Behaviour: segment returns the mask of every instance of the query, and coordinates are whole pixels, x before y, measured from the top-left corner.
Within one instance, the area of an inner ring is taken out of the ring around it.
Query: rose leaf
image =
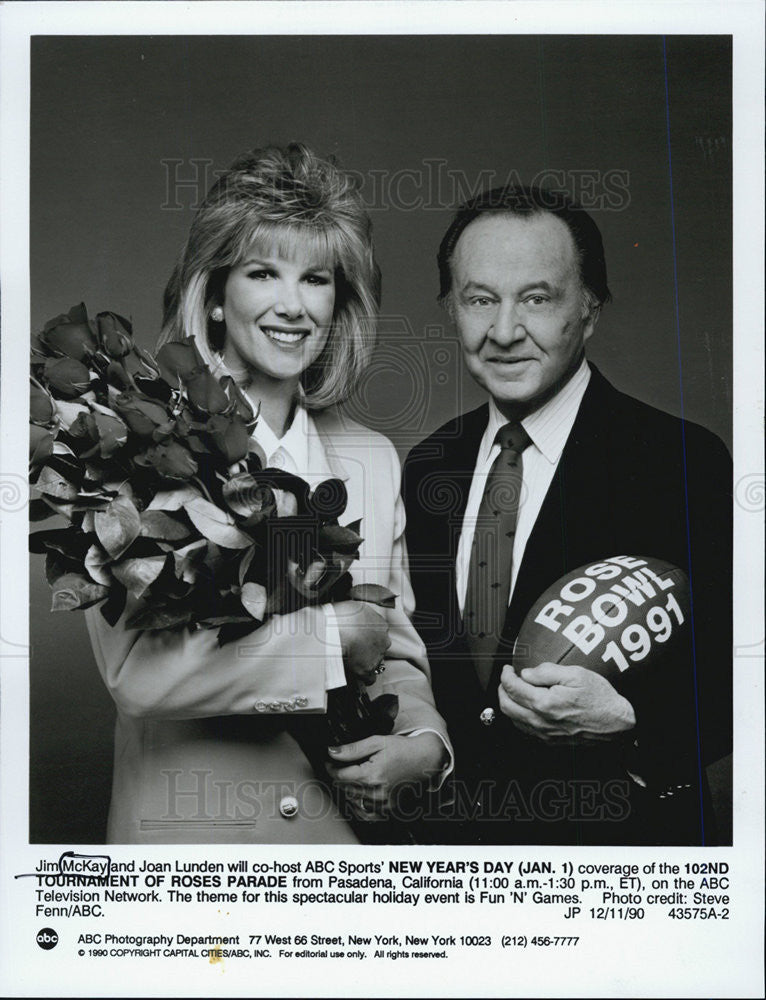
[[[160,510],[147,510],[140,515],[141,519],[140,534],[146,537],[168,541],[178,541],[188,538],[191,533],[189,527]]]
[[[223,548],[238,549],[247,548],[251,546],[253,542],[252,538],[241,531],[233,524],[233,520],[222,510],[206,500],[200,498],[189,501],[184,504],[184,508],[193,524],[204,537]]]
[[[263,620],[265,614],[267,601],[267,593],[265,587],[259,583],[249,582],[242,587],[241,596],[241,601],[243,606],[253,618],[259,621]]]
[[[108,596],[108,587],[97,584],[80,574],[70,573],[59,577],[53,586],[53,595],[51,611],[61,611],[87,608]]]
[[[112,572],[115,578],[136,598],[141,597],[145,591],[157,578],[163,569],[167,556],[163,554],[161,555],[127,559],[112,566]]]
[[[111,575],[106,567],[112,561],[109,557],[99,546],[95,544],[91,546],[86,554],[84,561],[85,568],[92,579],[97,583],[107,587],[112,585],[112,580]]]
[[[111,502],[106,510],[95,513],[94,518],[94,527],[100,542],[113,559],[118,559],[139,535],[141,526],[141,520],[138,510],[128,497],[118,496]]]

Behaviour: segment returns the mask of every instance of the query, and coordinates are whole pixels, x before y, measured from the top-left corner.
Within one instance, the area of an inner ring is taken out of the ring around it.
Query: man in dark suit
[[[424,819],[422,837],[440,843],[703,844],[717,842],[704,765],[729,752],[731,720],[731,462],[723,445],[713,434],[620,393],[585,359],[585,345],[609,296],[601,234],[591,217],[560,194],[533,188],[512,187],[485,192],[460,208],[438,251],[442,300],[455,324],[469,373],[489,392],[489,403],[446,424],[410,452],[403,478],[411,572],[417,605],[416,624],[428,648],[435,698],[453,739],[456,765],[451,797]],[[693,624],[682,647],[626,670],[612,683],[585,667],[532,662],[518,673],[510,666],[514,641],[528,610],[549,586],[578,566],[620,555],[659,557],[681,568],[690,576]],[[495,505],[489,495],[499,489],[507,500]]]

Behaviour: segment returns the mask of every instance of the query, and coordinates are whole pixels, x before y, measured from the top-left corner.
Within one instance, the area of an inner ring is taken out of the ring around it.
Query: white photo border
[[[8,898],[15,874],[28,870],[42,852],[28,843],[29,729],[27,517],[25,505],[7,499],[26,495],[27,442],[19,416],[28,410],[29,252],[29,152],[30,38],[35,35],[394,34],[605,34],[729,34],[733,35],[734,423],[734,483],[748,490],[754,506],[735,505],[735,726],[733,806],[734,846],[720,851],[747,869],[750,889],[745,893],[742,876],[737,901],[738,939],[718,954],[710,954],[710,937],[694,937],[699,928],[678,927],[666,949],[643,939],[636,925],[613,927],[614,948],[643,950],[644,975],[627,970],[621,982],[610,963],[604,976],[594,964],[597,956],[583,952],[540,964],[466,962],[445,981],[429,963],[393,962],[374,980],[344,967],[323,982],[311,962],[292,968],[289,985],[276,965],[241,972],[232,964],[224,978],[198,975],[169,961],[144,967],[105,963],[97,979],[74,959],[63,968],[44,961],[49,955],[20,937],[11,906],[3,906],[0,922],[0,982],[9,995],[20,996],[58,988],[62,996],[131,995],[286,995],[299,988],[321,995],[358,991],[360,995],[509,995],[605,995],[762,996],[763,868],[763,673],[764,651],[763,590],[763,327],[764,217],[763,100],[764,38],[762,8],[759,2],[578,2],[376,2],[264,2],[207,3],[5,3],[0,10],[0,260],[2,288],[2,384],[0,428],[0,469],[2,580],[0,587],[0,767],[0,892]],[[331,926],[339,919],[333,910],[317,910],[316,924]],[[704,857],[704,850],[664,849],[665,856]],[[662,991],[655,985],[662,980],[648,966],[657,965],[665,975]],[[428,848],[433,855],[448,858],[451,850]],[[115,857],[130,857],[129,849],[115,848]],[[342,857],[343,848],[326,850],[328,856]]]

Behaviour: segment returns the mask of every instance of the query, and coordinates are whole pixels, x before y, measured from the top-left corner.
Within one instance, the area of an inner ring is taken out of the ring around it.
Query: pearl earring
[[[211,310],[210,317],[212,321],[219,323],[223,322],[224,316],[223,308],[219,305],[220,306],[216,306]]]

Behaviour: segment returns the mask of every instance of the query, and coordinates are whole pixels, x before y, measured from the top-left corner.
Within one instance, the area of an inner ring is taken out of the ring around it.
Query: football
[[[545,591],[528,612],[514,644],[513,663],[515,671],[544,662],[577,665],[596,671],[610,680],[628,670],[648,661],[688,634],[691,608],[689,580],[679,567],[658,558],[618,555],[585,565],[567,574]]]

